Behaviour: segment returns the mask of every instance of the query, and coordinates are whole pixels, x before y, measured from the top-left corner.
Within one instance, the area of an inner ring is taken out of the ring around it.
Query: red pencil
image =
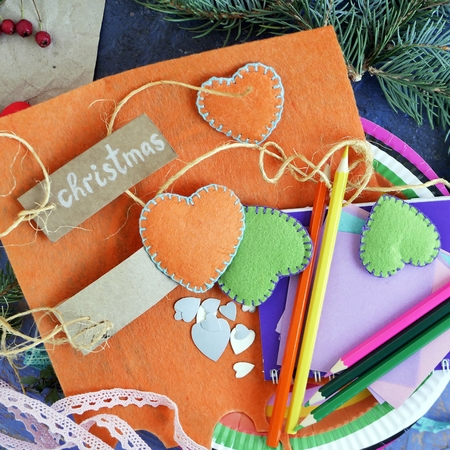
[[[294,369],[297,360],[298,348],[302,331],[314,266],[317,253],[317,245],[321,227],[323,223],[327,195],[328,191],[325,183],[322,180],[318,185],[315,196],[309,228],[309,232],[313,245],[313,254],[310,263],[300,275],[293,309],[284,352],[281,368],[280,375],[269,425],[267,441],[266,444],[270,447],[278,447],[288,397]],[[329,179],[330,173],[330,167],[326,164],[324,172]]]

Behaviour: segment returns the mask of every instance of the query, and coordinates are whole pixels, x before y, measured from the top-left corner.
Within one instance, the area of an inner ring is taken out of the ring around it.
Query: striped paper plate
[[[380,448],[400,435],[426,413],[443,391],[450,380],[450,371],[435,371],[400,408],[395,409],[386,403],[381,404],[375,403],[368,408],[363,402],[368,399],[360,400],[361,408],[364,412],[357,418],[324,433],[306,437],[293,437],[290,442],[293,450],[313,449],[318,450],[355,450]],[[422,184],[429,180],[439,178],[429,165],[411,147],[383,128],[365,119],[360,119],[373,152],[375,172],[386,179],[394,186]],[[233,413],[223,418],[214,431],[212,447],[217,450],[269,450],[265,443],[265,434],[255,432],[251,419],[237,413]],[[431,198],[437,196],[450,195],[449,191],[441,184],[429,188],[409,189],[403,192],[407,198]],[[346,414],[344,407],[342,414]]]

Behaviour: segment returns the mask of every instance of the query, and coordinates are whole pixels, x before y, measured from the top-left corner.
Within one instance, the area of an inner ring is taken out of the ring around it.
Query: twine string
[[[29,210],[23,210],[18,213],[17,217],[11,225],[4,231],[0,233],[0,239],[8,235],[23,222],[27,221],[29,222],[35,218],[40,214],[55,209],[56,205],[49,203],[51,189],[50,188],[50,177],[46,168],[39,156],[32,146],[24,139],[14,133],[1,131],[0,133],[0,137],[3,137],[16,140],[26,148],[33,156],[39,165],[44,175],[44,179],[42,182],[44,193],[44,197],[42,201],[36,208]]]
[[[177,81],[171,80],[161,80],[148,83],[132,91],[119,102],[113,112],[107,125],[107,137],[113,132],[114,125],[118,114],[124,105],[134,96],[152,87],[164,85],[171,85],[183,87],[191,90],[205,92],[213,95],[236,98],[241,98],[246,96],[252,92],[252,86],[248,87],[241,93],[233,93],[221,91],[200,87]]]
[[[233,93],[220,91],[191,85],[186,83],[170,80],[162,80],[148,83],[132,91],[117,104],[113,112],[107,125],[107,137],[113,132],[115,122],[118,114],[124,105],[132,98],[138,94],[152,87],[164,85],[171,85],[178,86],[197,91],[205,92],[213,95],[236,98],[242,98],[252,92],[252,86],[248,87],[241,93]],[[129,189],[124,192],[137,203],[144,207],[145,207],[145,202],[133,194]]]
[[[354,192],[346,203],[352,203],[364,190],[379,192],[400,192],[407,189],[425,188],[441,183],[450,189],[450,184],[447,180],[440,178],[416,185],[409,184],[400,186],[374,187],[367,186],[374,174],[373,155],[367,142],[359,139],[347,139],[333,145],[316,164],[295,150],[293,155],[288,156],[282,147],[275,142],[268,142],[263,145],[237,142],[225,143],[201,155],[187,164],[161,186],[156,195],[164,192],[187,172],[204,161],[226,150],[241,149],[255,150],[259,152],[258,162],[261,175],[266,182],[272,184],[277,184],[287,172],[298,182],[317,182],[322,179],[330,189],[333,185],[321,169],[333,155],[349,145],[357,155],[349,168],[351,172],[361,165],[365,171],[354,180],[350,180],[348,185]],[[57,309],[42,307],[16,314],[7,318],[0,316],[0,331],[3,331],[0,341],[0,356],[12,357],[43,344],[59,345],[67,342],[75,349],[89,351],[104,339],[104,335],[114,326],[109,321],[94,322],[88,317],[81,317],[66,322]],[[0,132],[0,137],[14,139],[25,147],[38,163],[44,177],[42,182],[44,194],[42,201],[33,209],[20,211],[13,223],[4,231],[0,233],[0,239],[8,235],[23,222],[33,220],[41,213],[47,214],[57,207],[50,202],[51,188],[50,176],[38,154],[27,141],[11,132]],[[118,114],[130,99],[149,88],[162,85],[173,85],[221,96],[242,97],[251,93],[251,88],[241,93],[235,94],[208,89],[170,80],[162,80],[146,84],[132,91],[117,104],[107,124],[107,135],[112,134]],[[28,314],[41,313],[54,316],[59,322],[48,334],[40,338],[25,335],[11,325],[12,321]],[[280,164],[274,176],[269,176],[265,168],[267,156]],[[12,348],[7,347],[6,339],[9,334],[25,341]],[[67,327],[76,324],[86,324],[81,331],[71,337]],[[77,342],[82,335],[95,330],[87,346]],[[125,193],[144,208],[145,203],[128,189]],[[301,162],[306,167],[298,167],[297,161]]]
[[[112,329],[113,325],[110,321],[94,322],[87,316],[65,321],[64,318],[56,308],[46,307],[41,307],[15,314],[8,317],[4,317],[0,315],[0,330],[1,334],[0,345],[0,356],[13,357],[32,349],[41,344],[45,344],[60,345],[68,342],[74,349],[82,351],[89,351],[97,346],[104,338],[108,331]],[[23,333],[12,325],[15,321],[28,315],[38,313],[44,313],[44,315],[52,315],[60,322],[49,333],[42,337],[35,337],[27,335]],[[14,347],[8,346],[7,339],[11,335],[24,341],[23,343],[15,345]],[[86,325],[82,330],[72,335],[68,330],[70,326],[76,324],[81,324]],[[84,345],[76,341],[82,341],[84,336],[89,336]],[[64,333],[64,336],[58,337],[59,333]],[[93,331],[92,336],[87,334]]]
[[[365,173],[359,183],[349,183],[350,187],[356,190],[346,204],[348,204],[354,201],[367,186],[374,172],[373,165],[373,156],[366,142],[359,139],[348,139],[340,142],[332,146],[317,165],[313,164],[309,159],[302,155],[297,153],[288,157],[280,145],[274,142],[268,142],[262,145],[246,143],[233,142],[222,145],[200,156],[191,162],[185,165],[182,169],[167,180],[159,189],[156,195],[159,195],[167,190],[170,186],[187,172],[207,159],[214,156],[223,151],[239,148],[249,149],[259,151],[259,166],[260,172],[264,180],[269,183],[274,184],[278,183],[285,172],[289,171],[294,178],[299,182],[306,182],[310,181],[317,182],[316,175],[325,182],[329,189],[331,186],[331,182],[322,170],[327,161],[337,152],[348,146],[352,147],[357,154],[363,157],[357,160],[350,166],[351,170],[361,164],[365,164]],[[281,164],[274,176],[270,177],[267,173],[265,167],[265,159],[266,155],[279,161]],[[294,164],[294,160],[300,160],[311,170],[309,173]],[[275,151],[271,150],[272,147]]]

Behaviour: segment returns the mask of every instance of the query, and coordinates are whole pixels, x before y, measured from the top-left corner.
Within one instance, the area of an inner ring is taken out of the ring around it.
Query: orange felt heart
[[[237,97],[229,97],[217,95],[202,91],[197,92],[197,108],[202,117],[215,129],[240,142],[261,144],[275,128],[281,117],[284,100],[284,89],[280,78],[273,68],[260,63],[250,63],[241,68],[231,78],[223,78],[213,77],[201,85],[205,88],[235,94],[241,94],[251,90],[248,94]]]
[[[174,194],[160,194],[146,204],[140,216],[140,232],[145,249],[160,270],[175,281],[193,292],[204,292],[211,288],[230,263],[236,253],[243,236],[245,225],[245,218],[243,206],[235,194],[224,186],[209,185],[198,190],[188,198]]]

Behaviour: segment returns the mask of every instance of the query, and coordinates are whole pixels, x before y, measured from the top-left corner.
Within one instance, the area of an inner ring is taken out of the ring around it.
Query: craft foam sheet
[[[333,292],[328,290],[323,304],[325,313],[321,317],[311,368],[327,372],[339,358],[391,321],[393,317],[398,317],[415,304],[446,283],[450,277],[450,268],[446,261],[444,252],[430,264],[424,267],[416,267],[408,265],[391,277],[386,279],[374,276],[366,271],[359,259],[359,244],[360,236],[348,228],[352,218],[356,220],[353,226],[364,223],[361,217],[355,218],[354,213],[358,215],[357,208],[351,206],[347,210],[349,214],[343,213],[344,221],[340,223],[340,232],[337,239],[335,252],[341,256],[339,262],[333,261],[331,266],[329,284],[334,287]],[[377,397],[385,400],[395,407],[400,406],[414,391],[430,372],[448,352],[448,339],[450,332],[446,332],[434,342],[415,354],[372,385],[371,389]],[[362,309],[364,313],[364,328],[360,323]],[[350,278],[351,284],[344,282]]]
[[[175,80],[199,86],[213,76],[229,77],[246,64],[259,61],[274,68],[282,80],[285,94],[282,118],[269,137],[291,154],[294,148],[318,163],[331,144],[348,137],[364,137],[342,53],[332,28],[328,27],[222,49],[143,67],[100,80],[19,113],[0,119],[0,129],[14,132],[31,144],[51,173],[106,136],[105,118],[112,113],[115,105],[133,90],[151,81]],[[268,429],[263,406],[275,390],[275,386],[262,380],[261,346],[258,338],[247,351],[246,361],[256,365],[251,373],[242,379],[236,380],[232,365],[240,360],[228,347],[218,362],[209,361],[200,354],[191,341],[188,327],[183,327],[173,318],[174,304],[178,299],[191,295],[184,287],[177,287],[165,298],[109,340],[109,345],[102,351],[84,356],[67,345],[49,348],[49,354],[65,394],[69,395],[117,387],[140,389],[166,395],[178,404],[182,427],[191,438],[208,448],[215,424],[228,412],[239,410],[250,416],[260,432]],[[30,307],[54,306],[71,297],[129,257],[142,246],[138,225],[141,208],[126,195],[122,195],[54,244],[27,223],[22,224],[2,240]],[[137,185],[133,190],[145,202],[153,198],[162,183],[195,158],[230,139],[210,127],[196,110],[196,92],[182,87],[163,85],[146,90],[127,102],[117,117],[116,126],[121,127],[143,113],[148,115],[175,150],[179,157]],[[287,173],[276,186],[263,181],[258,168],[258,153],[254,150],[237,149],[222,152],[191,169],[170,188],[171,192],[186,196],[211,183],[223,185],[233,190],[244,204],[260,204],[281,209],[312,204],[315,184],[300,185]],[[6,230],[21,210],[17,198],[44,178],[37,162],[13,139],[1,138],[0,161],[0,230]],[[115,408],[112,412],[124,418],[136,429],[147,429],[157,434],[167,446],[174,446],[171,412],[167,409],[133,409]],[[236,320],[259,334],[258,315],[239,312]],[[225,305],[230,300],[215,286],[203,297],[217,297]],[[47,333],[55,324],[46,316],[39,324],[40,332]],[[266,168],[269,174],[275,173],[279,163],[266,158]],[[124,298],[124,308],[133,308],[133,298]],[[247,113],[258,115],[258,107]]]

